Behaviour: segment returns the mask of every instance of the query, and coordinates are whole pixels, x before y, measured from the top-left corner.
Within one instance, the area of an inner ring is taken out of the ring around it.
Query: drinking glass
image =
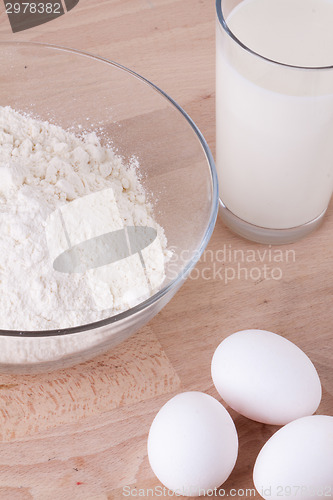
[[[255,52],[234,35],[228,25],[228,17],[233,9],[239,7],[240,0],[217,0],[216,61],[216,161],[220,190],[220,214],[225,223],[236,233],[248,239],[262,243],[279,244],[293,242],[308,234],[320,225],[329,203],[333,187],[333,66],[319,67],[309,67],[295,66],[272,60]],[[289,43],[284,39],[281,43]]]

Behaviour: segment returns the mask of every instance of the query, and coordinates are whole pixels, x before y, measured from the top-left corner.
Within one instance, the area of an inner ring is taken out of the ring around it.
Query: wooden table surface
[[[210,379],[210,363],[215,347],[228,335],[240,329],[258,328],[271,330],[292,340],[309,355],[318,370],[323,386],[323,398],[318,413],[333,414],[332,264],[333,260],[333,213],[330,209],[323,225],[315,234],[296,244],[273,248],[254,244],[236,237],[218,221],[207,251],[192,276],[162,312],[136,335],[109,353],[84,364],[59,372],[25,377],[0,374],[0,499],[73,500],[125,499],[123,487],[131,487],[133,497],[143,489],[160,485],[149,467],[146,450],[147,432],[156,412],[172,395],[185,390],[200,390],[219,398]],[[215,14],[214,0],[81,0],[78,6],[64,16],[44,25],[13,35],[2,4],[0,18],[0,40],[28,40],[48,42],[85,50],[117,61],[152,80],[183,106],[200,128],[215,153],[214,80],[214,44]],[[236,467],[223,487],[226,491],[253,488],[252,470],[258,451],[277,428],[250,421],[231,411],[239,434],[240,448]],[[244,498],[246,493],[239,492],[234,498]],[[264,277],[264,264],[270,270]]]

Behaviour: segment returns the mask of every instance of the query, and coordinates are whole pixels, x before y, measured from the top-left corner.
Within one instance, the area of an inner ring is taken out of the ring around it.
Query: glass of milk
[[[254,241],[274,244],[292,242],[308,234],[321,223],[330,200],[333,188],[333,0],[217,0],[216,73],[216,109],[217,129],[216,162],[220,187],[220,213],[226,224],[237,233]]]

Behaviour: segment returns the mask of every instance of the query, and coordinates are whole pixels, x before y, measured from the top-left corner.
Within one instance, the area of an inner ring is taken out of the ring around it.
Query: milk
[[[220,186],[220,197],[226,207],[239,218],[257,226],[279,229],[299,226],[313,220],[326,210],[333,190],[333,69],[306,69],[289,67],[265,60],[240,47],[218,24],[217,33],[217,83],[216,92],[217,146],[216,163]],[[227,26],[241,42],[252,50],[269,59],[291,65],[312,67],[333,65],[333,0],[247,0],[238,5],[227,18]]]

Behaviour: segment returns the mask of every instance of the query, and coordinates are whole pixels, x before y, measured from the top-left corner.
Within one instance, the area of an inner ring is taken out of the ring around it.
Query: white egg
[[[188,496],[197,496],[205,494],[209,490],[213,490],[221,485],[229,476],[234,467],[238,452],[238,437],[234,423],[226,409],[215,398],[203,393],[194,391],[178,394],[166,403],[157,414],[151,426],[148,438],[148,457],[152,470],[164,486],[176,493]]]
[[[283,425],[295,419],[313,414],[318,408],[322,394],[320,381],[316,369],[306,354],[294,344],[283,337],[267,331],[259,330],[244,330],[229,336],[219,345],[213,356],[211,370],[214,384],[220,395],[229,406],[241,414],[251,419],[264,423],[276,425]]]
[[[329,416],[315,415],[298,419],[288,424],[275,433],[267,442],[259,453],[255,464],[253,476],[255,487],[263,498],[269,500],[280,500],[284,498],[293,499],[312,500],[319,498],[333,498],[333,417]]]

